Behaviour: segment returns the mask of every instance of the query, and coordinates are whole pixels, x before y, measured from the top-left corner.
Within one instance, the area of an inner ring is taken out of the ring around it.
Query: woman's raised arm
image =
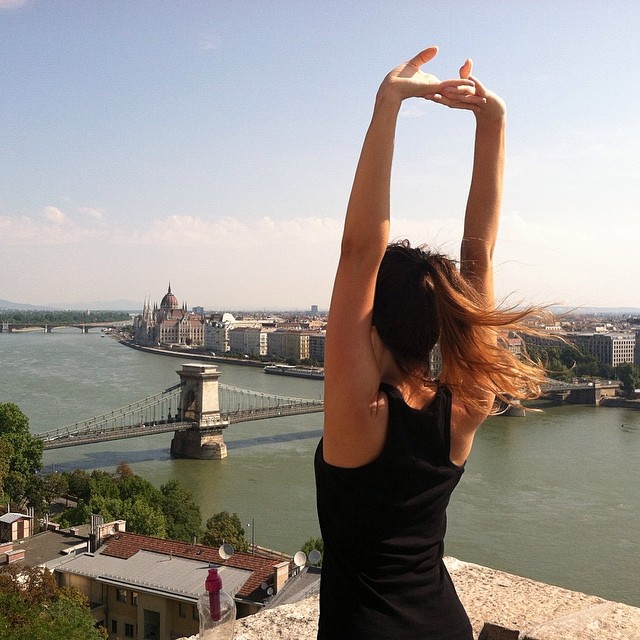
[[[493,263],[493,254],[497,237],[502,200],[505,157],[506,109],[502,100],[483,86],[477,78],[472,78],[475,82],[477,95],[484,97],[487,102],[475,108],[476,127],[474,157],[472,176],[465,216],[464,229],[461,250],[461,274],[476,285],[478,291],[483,293],[486,305],[490,307],[494,306]],[[470,77],[471,63],[461,69],[462,77]]]
[[[327,462],[344,466],[356,466],[366,459],[368,444],[375,448],[376,429],[371,426],[380,419],[378,402],[380,378],[380,368],[372,341],[372,313],[377,272],[388,242],[390,209],[390,180],[396,122],[402,100],[411,97],[432,99],[448,106],[456,106],[460,103],[484,103],[484,98],[474,97],[474,81],[468,78],[458,78],[441,82],[434,76],[420,71],[420,67],[437,55],[437,47],[430,47],[388,74],[377,93],[372,119],[364,141],[347,209],[340,258],[331,299],[325,349],[325,406],[324,455]]]

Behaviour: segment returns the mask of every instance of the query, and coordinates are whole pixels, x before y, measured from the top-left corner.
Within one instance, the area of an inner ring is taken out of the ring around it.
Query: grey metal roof
[[[0,516],[0,523],[7,523],[11,524],[21,519],[26,518],[32,519],[32,516],[20,513],[12,513],[10,512]]]
[[[145,551],[139,551],[127,560],[97,553],[79,555],[56,567],[56,571],[65,572],[90,577],[104,583],[110,584],[137,591],[158,594],[193,603],[203,591],[210,563]],[[251,575],[251,571],[224,566],[219,566],[218,570],[223,582],[223,588],[233,597]]]
[[[269,600],[266,606],[269,608],[297,602],[319,592],[320,585],[321,569],[318,567],[304,567],[298,575],[289,579],[280,591]]]

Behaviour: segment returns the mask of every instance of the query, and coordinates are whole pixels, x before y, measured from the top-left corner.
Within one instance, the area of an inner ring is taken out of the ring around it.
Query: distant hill
[[[18,303],[0,299],[0,310],[29,310],[33,311],[46,310],[51,310],[58,309],[58,307],[51,305],[34,305],[30,304]]]
[[[575,307],[564,306],[560,307],[551,307],[550,309],[553,313],[558,314],[583,315],[592,315],[611,316],[628,315],[635,316],[640,315],[640,308],[632,307]]]
[[[143,303],[127,300],[101,301],[86,302],[84,301],[78,302],[65,302],[42,305],[38,305],[14,302],[0,299],[0,310],[24,310],[29,311],[52,310],[83,310],[126,311],[142,311]]]
[[[143,307],[143,303],[129,300],[114,300],[112,301],[88,301],[55,303],[55,307],[63,309],[83,310],[87,309],[92,310],[117,311],[141,311]]]

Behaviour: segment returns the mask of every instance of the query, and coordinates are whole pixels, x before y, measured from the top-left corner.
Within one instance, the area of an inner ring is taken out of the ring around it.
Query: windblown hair
[[[511,308],[502,310],[489,307],[470,281],[461,275],[454,261],[443,255],[419,247],[413,248],[407,240],[388,246],[378,271],[373,312],[373,322],[383,343],[390,351],[398,367],[407,375],[426,381],[434,379],[429,365],[431,352],[438,342],[443,365],[436,379],[448,387],[466,405],[484,411],[492,408],[481,406],[478,389],[494,394],[501,403],[508,405],[522,399],[534,398],[540,395],[540,384],[545,378],[544,369],[525,355],[518,356],[510,352],[501,335],[525,330],[522,320],[541,310]]]

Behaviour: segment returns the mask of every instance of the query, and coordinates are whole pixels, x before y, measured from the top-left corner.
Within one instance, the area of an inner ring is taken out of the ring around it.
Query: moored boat
[[[322,368],[312,367],[306,367],[282,364],[273,364],[264,367],[264,372],[268,374],[280,375],[313,379],[324,379],[324,371]]]

